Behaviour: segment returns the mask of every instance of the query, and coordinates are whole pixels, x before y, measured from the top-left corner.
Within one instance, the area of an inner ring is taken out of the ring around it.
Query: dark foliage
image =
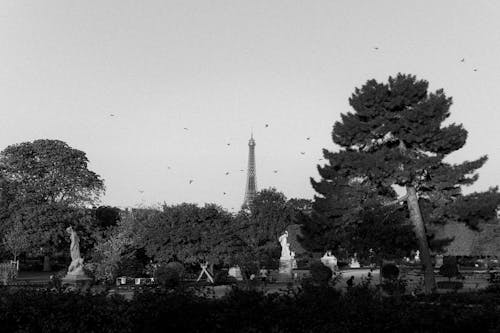
[[[118,222],[119,220],[120,222],[120,209],[116,207],[106,206],[100,206],[95,210],[95,214],[97,221],[98,226],[103,229],[106,229],[112,226],[116,226]]]
[[[447,277],[450,281],[450,279],[459,275],[459,271],[458,266],[456,263],[450,263],[452,262],[448,263],[444,263],[439,269],[439,272],[442,276]]]
[[[315,262],[311,263],[310,267],[310,271],[311,277],[313,282],[324,285],[324,284],[328,284],[328,283],[332,277],[332,273],[331,269],[327,267],[323,264],[320,262]]]
[[[165,265],[166,266],[161,266],[156,269],[154,277],[156,282],[161,286],[167,288],[173,288],[177,287],[180,283],[180,274],[178,270],[172,267],[168,267]]]
[[[389,263],[384,265],[383,264],[381,271],[382,277],[385,279],[397,279],[399,275],[400,271],[396,264]]]
[[[181,279],[184,275],[186,270],[183,264],[179,262],[170,262],[166,264],[166,267],[175,270],[178,274]]]
[[[168,291],[144,292],[137,294],[131,302],[119,297],[111,297],[100,294],[53,293],[47,291],[0,289],[0,320],[3,332],[186,332],[379,332],[494,332],[500,330],[500,315],[497,305],[500,300],[500,293],[454,294],[416,298],[409,296],[394,298],[381,297],[374,291],[362,285],[352,288],[343,295],[333,288],[309,286],[295,294],[277,295],[265,295],[260,292],[236,289],[223,299],[210,299],[196,296],[185,291]]]
[[[119,276],[137,277],[141,277],[144,276],[144,268],[145,268],[144,264],[133,256],[129,257],[126,257],[119,262],[116,275]]]

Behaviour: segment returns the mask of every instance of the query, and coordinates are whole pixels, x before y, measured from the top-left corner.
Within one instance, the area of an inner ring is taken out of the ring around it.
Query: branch
[[[383,204],[383,206],[390,206],[406,200],[407,200],[408,196],[408,194],[405,195],[397,199]]]

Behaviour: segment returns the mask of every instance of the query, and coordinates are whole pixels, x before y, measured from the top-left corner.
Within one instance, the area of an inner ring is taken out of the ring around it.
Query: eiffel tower
[[[244,209],[250,208],[257,191],[256,178],[255,154],[255,145],[256,147],[255,141],[253,137],[253,132],[248,144],[249,148],[248,162],[247,175],[247,179],[245,193],[244,201],[242,207]]]

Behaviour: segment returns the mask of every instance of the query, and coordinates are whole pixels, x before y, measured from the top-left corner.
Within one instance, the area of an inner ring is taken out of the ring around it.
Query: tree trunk
[[[43,265],[43,271],[46,272],[50,272],[51,270],[50,256],[46,255],[44,256]]]
[[[419,244],[420,258],[423,267],[424,275],[424,290],[425,294],[431,294],[435,289],[435,285],[434,268],[432,264],[424,223],[419,206],[416,190],[413,186],[406,186],[408,196],[407,201],[410,214],[410,219],[413,224],[415,233]]]

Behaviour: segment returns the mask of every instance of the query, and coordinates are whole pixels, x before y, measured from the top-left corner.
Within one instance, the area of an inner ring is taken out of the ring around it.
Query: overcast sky
[[[104,179],[107,190],[101,204],[128,206],[189,202],[199,203],[214,202],[237,210],[243,203],[249,138],[252,126],[256,142],[257,184],[259,189],[275,187],[289,197],[313,198],[309,177],[318,177],[316,168],[323,148],[335,149],[331,139],[332,126],[342,113],[349,111],[348,99],[354,89],[372,78],[383,81],[399,72],[414,74],[429,81],[431,90],[442,88],[453,100],[451,122],[461,123],[470,132],[466,146],[448,158],[452,163],[488,155],[490,160],[480,171],[480,180],[466,192],[476,191],[500,184],[500,148],[498,92],[500,85],[500,1],[249,1],[102,1],[42,1],[0,0],[0,149],[12,144],[43,138],[59,139],[86,153],[92,169]]]

